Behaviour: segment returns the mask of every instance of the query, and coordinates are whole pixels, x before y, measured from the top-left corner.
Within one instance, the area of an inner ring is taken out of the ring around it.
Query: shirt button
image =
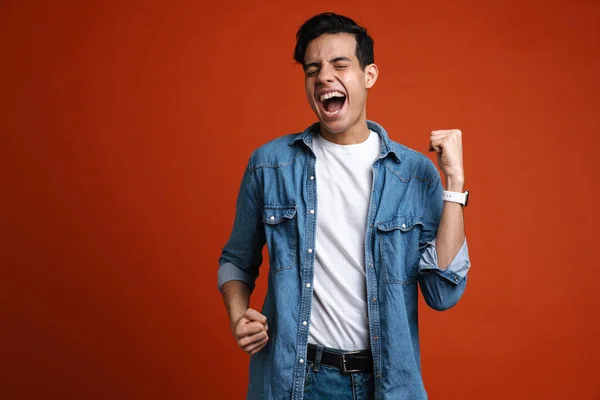
[[[304,326],[308,325],[307,324],[307,321],[303,321],[302,324]]]
[[[456,275],[454,278],[455,282],[458,282],[459,279]]]
[[[314,176],[310,176],[309,180],[310,178],[310,180],[314,180]]]
[[[300,364],[303,364],[304,362],[303,358],[302,360],[301,358],[299,361]]]
[[[306,285],[307,288],[310,288],[311,286],[310,282],[309,284],[308,282]]]
[[[402,228],[406,228],[406,224],[402,224]]]
[[[275,220],[275,217],[273,216],[270,217],[271,220]]]
[[[376,302],[376,297],[373,297],[372,300],[372,302]]]
[[[313,250],[309,248],[308,251],[308,253],[312,253],[313,251]]]
[[[310,210],[310,214],[314,214],[316,212],[314,210]]]
[[[374,340],[378,340],[380,338],[378,336],[374,336]]]
[[[373,262],[369,263],[369,267],[372,268],[373,268],[373,263],[371,263]]]
[[[378,379],[381,378],[381,374],[378,373],[376,376]]]

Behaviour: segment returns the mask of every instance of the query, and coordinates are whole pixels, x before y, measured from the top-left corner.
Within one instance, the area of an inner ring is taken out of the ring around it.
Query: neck
[[[358,144],[364,142],[369,137],[370,133],[366,121],[366,117],[361,117],[357,122],[344,132],[333,133],[326,130],[323,124],[321,124],[320,135],[326,140],[333,143],[341,145],[345,145]]]

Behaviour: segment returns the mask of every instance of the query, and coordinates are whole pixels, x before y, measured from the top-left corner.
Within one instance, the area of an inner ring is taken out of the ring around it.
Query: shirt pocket
[[[296,264],[297,232],[297,223],[296,219],[297,210],[296,206],[265,205],[263,212],[263,220],[265,228],[265,234],[269,255],[269,260],[270,268],[276,272],[293,268]]]
[[[418,267],[421,254],[419,247],[419,240],[421,233],[425,226],[423,222],[417,217],[398,216],[393,219],[378,223],[377,227],[379,239],[379,247],[383,276],[385,283],[394,284],[408,285],[416,282],[418,277]]]

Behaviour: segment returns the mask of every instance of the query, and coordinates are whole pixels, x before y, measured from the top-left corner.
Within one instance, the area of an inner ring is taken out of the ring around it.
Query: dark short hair
[[[297,40],[294,52],[294,59],[303,66],[306,49],[311,41],[324,34],[348,33],[354,35],[356,40],[356,55],[363,71],[367,65],[374,63],[373,39],[367,34],[367,30],[357,24],[350,18],[340,15],[332,13],[322,13],[311,18],[304,23],[299,29],[296,35]]]

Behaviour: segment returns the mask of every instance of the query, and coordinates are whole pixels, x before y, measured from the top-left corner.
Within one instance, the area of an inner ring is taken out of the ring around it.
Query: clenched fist
[[[250,355],[253,355],[259,352],[267,343],[269,338],[267,333],[268,329],[267,321],[266,317],[254,309],[248,308],[241,317],[236,321],[232,321],[231,328],[233,334],[240,348]]]
[[[436,130],[431,132],[429,147],[428,151],[435,151],[437,155],[438,166],[446,178],[446,185],[449,191],[463,191],[462,186],[464,182],[463,157],[462,150],[462,132],[456,128],[450,130]]]

